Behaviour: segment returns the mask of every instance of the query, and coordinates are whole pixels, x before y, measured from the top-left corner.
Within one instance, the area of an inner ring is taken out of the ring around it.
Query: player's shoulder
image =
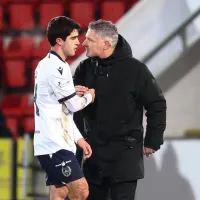
[[[39,65],[43,72],[44,73],[46,73],[46,75],[57,75],[62,76],[67,74],[71,71],[70,70],[68,63],[64,62],[59,59],[54,59],[56,58],[52,56],[48,56],[48,54],[46,57],[39,62]]]

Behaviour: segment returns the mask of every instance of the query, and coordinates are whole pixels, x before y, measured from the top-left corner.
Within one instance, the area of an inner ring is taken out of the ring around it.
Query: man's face
[[[86,50],[86,56],[91,57],[101,57],[101,56],[103,53],[104,49],[103,49],[105,44],[103,40],[97,37],[95,30],[88,29],[87,33],[86,34],[86,38],[82,45],[85,46]]]
[[[76,29],[74,29],[71,33],[66,39],[63,43],[62,46],[62,50],[66,58],[67,57],[74,56],[77,49],[80,43],[78,39],[78,30]]]

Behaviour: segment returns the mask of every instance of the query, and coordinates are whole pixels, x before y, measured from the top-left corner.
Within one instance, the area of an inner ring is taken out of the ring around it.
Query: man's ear
[[[110,42],[109,41],[105,41],[104,44],[103,49],[106,50],[110,48],[111,46]]]
[[[56,41],[56,42],[60,47],[63,43],[63,40],[61,38],[57,38]]]

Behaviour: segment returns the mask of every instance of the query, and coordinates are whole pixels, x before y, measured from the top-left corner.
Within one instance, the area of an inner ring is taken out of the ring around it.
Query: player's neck
[[[56,47],[56,46],[52,47],[51,46],[51,50],[57,53],[63,60],[64,62],[66,59],[66,58],[61,49]]]

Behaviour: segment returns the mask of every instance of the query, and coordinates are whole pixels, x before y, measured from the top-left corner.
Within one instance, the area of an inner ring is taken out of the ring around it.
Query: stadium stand
[[[5,25],[4,24],[4,12],[3,7],[4,6],[0,5],[0,31],[2,31],[3,30]]]
[[[8,5],[8,9],[10,24],[9,22],[10,28],[11,28],[15,30],[26,30],[33,29],[34,27],[34,21],[33,17],[34,13],[34,9],[32,4],[20,3],[12,3]]]
[[[80,23],[82,27],[86,28],[87,27],[89,22],[94,20],[95,18],[95,6],[94,2],[90,1],[71,1],[71,3],[69,5],[70,14],[71,18]],[[84,8],[84,13],[88,13],[87,14],[83,14],[83,10]]]
[[[59,16],[64,15],[64,7],[62,3],[57,3],[49,2],[51,3],[46,2],[42,2],[38,5],[37,10],[38,14],[39,12],[39,26],[44,29],[46,28],[47,24],[50,20],[52,18],[56,16]]]
[[[122,0],[121,2],[120,0],[118,1],[102,1],[100,5],[101,14],[101,18],[103,19],[110,20],[114,22],[116,22],[125,12],[125,5]]]

